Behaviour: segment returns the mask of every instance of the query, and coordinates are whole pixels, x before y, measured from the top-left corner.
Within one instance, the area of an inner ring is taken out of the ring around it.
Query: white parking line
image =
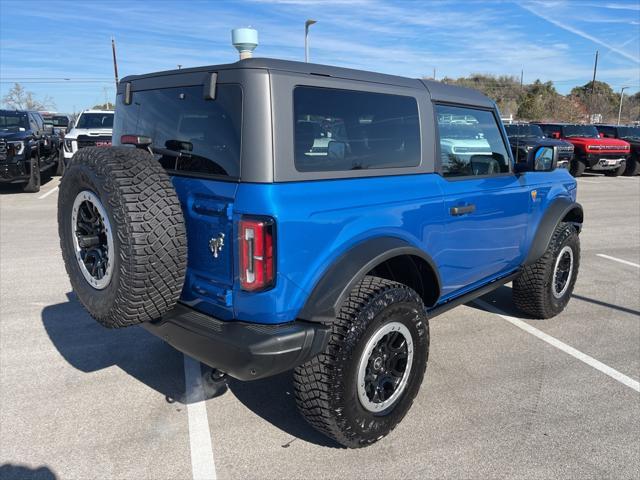
[[[640,265],[629,261],[603,254],[596,254],[596,256],[621,263],[627,265],[632,266],[640,269]]]
[[[188,415],[192,476],[194,480],[216,480],[216,473],[207,413],[202,382],[202,374],[199,362],[184,354],[184,367],[187,411]]]
[[[56,187],[50,190],[44,194],[36,198],[40,199],[39,200],[43,199],[56,192],[59,188],[57,185]]]
[[[633,379],[587,355],[551,336],[539,330],[520,319],[506,315],[493,306],[482,300],[477,299],[474,302],[482,308],[495,314],[517,327],[533,335],[551,345],[581,361],[605,374],[640,393],[640,382]]]

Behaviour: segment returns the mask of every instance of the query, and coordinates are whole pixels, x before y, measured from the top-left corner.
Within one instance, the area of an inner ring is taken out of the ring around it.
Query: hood
[[[11,131],[4,131],[0,130],[0,139],[2,139],[8,141],[12,141],[23,140],[29,136],[29,132],[25,131],[17,131],[19,132]]]
[[[521,146],[534,146],[541,142],[545,142],[545,144],[554,146],[563,147],[568,147],[573,145],[570,142],[562,140],[555,139],[544,137],[508,137],[511,145],[514,146],[518,145]]]
[[[610,151],[628,152],[630,149],[629,142],[615,138],[602,138],[580,137],[573,137],[565,139],[576,147],[579,147],[585,150],[598,150],[598,149]]]
[[[70,139],[77,139],[80,135],[95,136],[112,136],[112,128],[100,129],[80,129],[74,128],[65,134],[65,138]]]

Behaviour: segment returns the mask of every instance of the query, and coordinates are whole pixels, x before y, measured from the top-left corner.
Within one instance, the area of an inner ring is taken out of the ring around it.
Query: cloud
[[[521,8],[526,10],[532,14],[552,24],[557,27],[591,41],[612,51],[623,57],[640,64],[640,57],[635,56],[619,48],[604,41],[569,24],[562,22],[554,17],[548,16],[542,13],[537,9],[524,4],[519,4]]]

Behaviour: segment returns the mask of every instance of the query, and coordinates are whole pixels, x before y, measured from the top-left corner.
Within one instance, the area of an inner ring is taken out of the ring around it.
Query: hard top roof
[[[127,76],[120,81],[121,85],[128,82],[156,77],[162,77],[202,72],[214,72],[223,70],[242,69],[264,69],[272,71],[283,71],[305,75],[314,75],[399,86],[420,89],[426,87],[434,101],[468,104],[484,106],[490,108],[494,106],[494,102],[477,90],[450,85],[435,81],[415,79],[399,76],[333,66],[268,58],[250,58],[232,63],[171,70],[139,75]],[[123,90],[120,86],[118,94]]]

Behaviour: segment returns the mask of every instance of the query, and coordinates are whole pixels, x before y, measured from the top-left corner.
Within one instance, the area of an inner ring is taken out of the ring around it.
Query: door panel
[[[445,246],[438,259],[443,281],[443,295],[449,294],[501,273],[516,268],[523,258],[528,224],[530,195],[529,190],[515,175],[456,181],[441,180],[444,193],[445,211],[449,216],[446,223]]]

